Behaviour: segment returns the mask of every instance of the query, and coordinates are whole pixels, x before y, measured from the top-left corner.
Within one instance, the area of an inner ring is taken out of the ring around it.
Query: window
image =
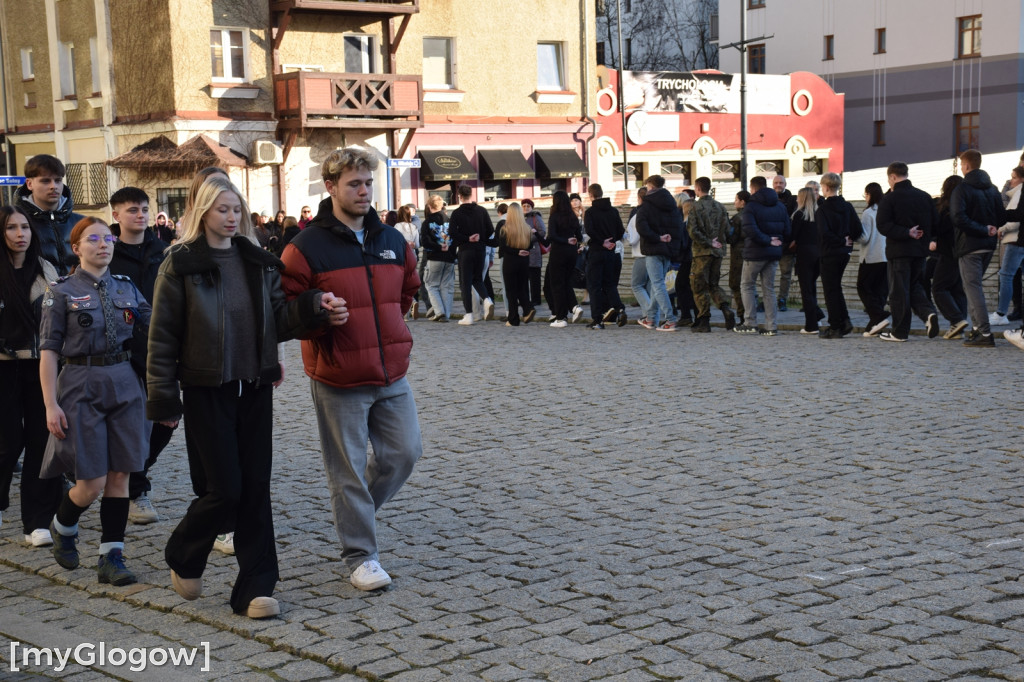
[[[376,69],[375,50],[375,41],[373,36],[358,34],[344,35],[345,73],[375,73]]]
[[[709,41],[714,42],[719,40],[719,13],[710,14]]]
[[[92,93],[98,93],[101,91],[100,76],[100,70],[98,46],[96,37],[90,39],[89,43],[90,47],[91,72],[92,84]]]
[[[623,5],[623,9],[624,13],[631,13],[632,11],[632,4],[631,0],[624,0]]]
[[[959,154],[969,149],[979,149],[979,113],[965,113],[955,115],[956,139],[956,146],[955,153]]]
[[[730,182],[740,180],[740,161],[717,161],[712,166],[712,171],[711,180],[719,182]]]
[[[184,188],[158,188],[157,195],[158,210],[165,213],[173,219],[179,219],[184,214],[186,203],[188,190]]]
[[[761,176],[773,178],[777,175],[784,175],[784,163],[780,160],[775,161],[760,161],[755,164],[755,174]]]
[[[515,196],[512,189],[513,184],[513,180],[485,180],[483,183],[484,201],[488,201],[510,199]]]
[[[568,191],[568,181],[565,179],[551,179],[549,180],[538,180],[538,186],[539,192],[538,196],[543,197],[551,196],[557,191]]]
[[[210,34],[211,56],[211,71],[213,80],[236,82],[247,82],[247,61],[246,57],[247,29],[211,29]]]
[[[596,61],[598,65],[602,65],[606,64],[605,45],[604,41],[598,41],[596,44]]]
[[[816,175],[821,176],[824,172],[824,167],[823,160],[816,157],[803,160],[803,175]]]
[[[562,58],[562,44],[542,42],[537,46],[538,70],[538,90],[559,91],[565,91],[564,66]]]
[[[885,121],[883,120],[873,121],[873,146],[886,146],[885,127]]]
[[[958,18],[958,58],[981,57],[981,15],[974,16],[962,17]]]
[[[874,54],[882,54],[886,52],[886,28],[878,28],[875,32],[875,39]]]
[[[661,170],[660,174],[676,182],[688,185],[691,181],[690,162],[678,162],[670,161],[660,163]]]
[[[24,95],[24,108],[36,108],[37,104],[36,93],[34,92],[25,92]]]
[[[58,59],[60,76],[61,99],[72,98],[76,97],[75,79],[74,44],[69,42],[62,42],[59,46]]]
[[[33,48],[23,48],[20,50],[21,56],[22,78],[24,80],[30,80],[34,79]]]
[[[834,35],[824,35],[823,60],[834,60]]]
[[[75,206],[95,206],[106,205],[109,195],[107,185],[106,163],[66,163],[66,182],[71,192],[75,202]]]
[[[748,47],[748,73],[753,74],[762,74],[766,73],[765,68],[765,44],[753,44]]]
[[[627,170],[629,177],[629,187],[639,187],[642,183],[642,165],[630,163]],[[621,163],[615,163],[613,166],[613,178],[616,185],[624,181],[624,165]]]
[[[623,65],[624,69],[630,69],[633,62],[632,39],[628,37],[625,41],[625,59]]]
[[[764,8],[765,6],[765,0],[748,0],[748,10]]]
[[[455,89],[453,38],[423,38],[423,87],[430,89]]]

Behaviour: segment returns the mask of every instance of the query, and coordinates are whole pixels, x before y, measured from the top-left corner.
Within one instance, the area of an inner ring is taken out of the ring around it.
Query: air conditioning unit
[[[266,165],[279,164],[283,163],[283,151],[281,145],[277,141],[271,140],[257,140],[252,143],[252,151],[251,155],[252,161],[255,165]]]

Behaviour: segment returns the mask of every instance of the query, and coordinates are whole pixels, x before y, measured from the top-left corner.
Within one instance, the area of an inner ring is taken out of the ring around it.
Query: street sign
[[[421,168],[421,159],[397,159],[389,158],[387,161],[387,168]]]
[[[20,186],[24,184],[27,178],[23,176],[0,176],[0,186]]]

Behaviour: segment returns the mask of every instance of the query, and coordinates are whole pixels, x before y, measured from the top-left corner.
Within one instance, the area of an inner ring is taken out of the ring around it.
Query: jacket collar
[[[213,257],[205,235],[201,235],[198,239],[188,244],[177,245],[170,253],[176,273],[183,275],[196,274],[208,272],[219,268]],[[232,237],[232,244],[238,248],[240,256],[244,261],[263,267],[272,267],[283,270],[283,264],[279,259],[255,245],[250,239],[240,236]]]
[[[320,202],[316,215],[306,228],[317,227],[326,229],[345,240],[358,244],[358,240],[352,229],[341,221],[334,215],[332,199],[328,197]],[[365,232],[364,243],[383,229],[384,225],[380,220],[375,210],[371,209],[364,217],[363,226]]]
[[[38,218],[42,216],[48,217],[51,213],[56,221],[66,221],[73,211],[73,201],[72,194],[69,187],[65,184],[62,191],[60,203],[56,209],[52,211],[45,210],[37,206],[31,199],[31,193],[28,189],[26,183],[18,188],[17,193],[19,206],[25,210],[31,218]]]

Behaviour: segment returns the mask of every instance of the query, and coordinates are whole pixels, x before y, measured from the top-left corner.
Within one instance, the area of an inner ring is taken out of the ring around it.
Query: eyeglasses
[[[307,209],[305,209],[300,212],[303,214],[307,214],[311,213],[311,210]]]
[[[84,237],[79,241],[86,241],[94,245],[98,244],[101,240],[109,244],[117,243],[118,238],[112,234],[100,235],[92,234]]]

